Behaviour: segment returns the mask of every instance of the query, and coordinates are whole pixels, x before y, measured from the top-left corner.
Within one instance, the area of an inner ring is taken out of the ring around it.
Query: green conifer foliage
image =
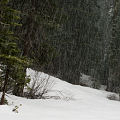
[[[8,2],[10,1],[6,0],[1,0],[0,3],[0,66],[1,64],[0,68],[2,71],[0,78],[3,84],[2,89],[2,95],[0,103],[1,105],[4,104],[5,97],[5,93],[7,89],[8,84],[12,85],[13,84],[15,80],[23,80],[24,82],[25,77],[25,73],[22,72],[25,66],[27,66],[29,64],[28,60],[22,57],[20,57],[20,51],[16,43],[16,41],[19,39],[14,36],[13,27],[20,25],[17,22],[19,18],[19,12],[15,10],[10,7],[9,8]],[[19,74],[21,75],[18,75]]]

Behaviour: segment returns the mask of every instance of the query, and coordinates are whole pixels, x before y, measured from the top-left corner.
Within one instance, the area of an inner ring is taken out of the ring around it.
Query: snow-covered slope
[[[49,99],[45,100],[37,99],[30,99],[22,98],[10,95],[9,94],[6,98],[8,99],[10,105],[0,106],[0,119],[3,120],[68,120],[116,120],[120,120],[120,102],[114,101],[109,100],[106,98],[109,93],[102,91],[86,87],[79,86],[77,85],[73,85],[59,79],[55,78],[51,76],[49,80],[54,81],[54,85],[51,90],[47,95],[54,96],[59,96],[63,98],[57,100],[53,99]],[[30,75],[33,80],[34,80],[35,71],[28,69],[27,74]],[[18,111],[18,113],[12,112],[12,108],[13,109],[15,105],[19,106]],[[44,78],[42,77],[47,77],[47,75],[43,73],[37,73],[41,75],[39,77]],[[66,97],[71,99],[65,99]],[[60,92],[61,93],[63,94],[61,96]],[[23,105],[21,107],[20,103],[21,104]],[[32,83],[31,81],[30,86]]]

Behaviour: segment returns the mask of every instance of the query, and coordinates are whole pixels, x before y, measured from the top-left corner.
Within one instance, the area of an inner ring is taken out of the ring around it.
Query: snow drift
[[[50,76],[50,80],[55,82],[51,89],[47,94],[47,96],[58,96],[62,99],[55,100],[57,99],[28,99],[14,96],[10,95],[6,96],[9,102],[9,105],[0,106],[0,118],[6,120],[67,120],[65,119],[74,120],[120,120],[120,102],[116,101],[112,101],[107,99],[107,95],[111,93],[103,91],[77,85],[73,85],[54,77]],[[35,76],[35,71],[28,69],[27,71],[27,75],[31,75],[30,76],[32,80],[29,86],[31,86]],[[49,75],[42,73],[37,73],[39,74],[38,76],[42,78],[46,77]],[[12,111],[15,106],[18,106],[18,113],[12,112]],[[65,97],[70,98],[72,99],[64,99]]]

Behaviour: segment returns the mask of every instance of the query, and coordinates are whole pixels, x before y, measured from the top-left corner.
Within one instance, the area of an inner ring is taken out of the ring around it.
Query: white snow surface
[[[51,91],[46,95],[54,95],[59,96],[63,99],[29,99],[18,97],[11,95],[7,95],[6,98],[9,102],[9,105],[4,105],[0,106],[0,120],[120,120],[120,102],[116,101],[109,100],[107,99],[107,95],[112,94],[101,90],[91,89],[93,88],[84,87],[77,85],[73,85],[71,84],[54,77],[50,76],[50,80],[54,81],[54,85]],[[28,68],[27,73],[27,75],[30,75],[32,79],[33,78],[35,73],[36,72]],[[15,106],[19,106],[18,110],[18,114],[12,111]],[[39,73],[41,77],[45,77],[48,75],[43,73]],[[61,93],[63,94],[61,96],[60,92]],[[66,98],[70,98],[71,99],[66,99]],[[22,104],[21,106],[19,105]]]

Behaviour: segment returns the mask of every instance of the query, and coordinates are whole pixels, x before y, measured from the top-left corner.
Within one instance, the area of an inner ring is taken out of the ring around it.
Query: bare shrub
[[[24,96],[28,98],[35,99],[45,99],[45,94],[47,94],[52,88],[54,84],[54,81],[52,80],[50,80],[50,76],[48,76],[44,77],[44,78],[39,75],[37,71],[35,74],[35,76],[32,81],[30,86],[27,87],[27,92],[24,93]]]
[[[119,99],[117,95],[115,94],[110,94],[106,97],[110,100],[113,100],[118,101]]]
[[[53,79],[55,78],[48,75],[38,72],[34,72],[32,73],[31,71],[30,76],[31,81],[28,85],[26,89],[25,87],[24,97],[26,97],[32,99],[54,99],[58,100],[59,99],[68,101],[69,100],[73,100],[73,96],[71,96],[71,93],[66,91],[61,91],[52,87],[56,84],[58,84],[56,83],[58,82]]]
[[[75,100],[73,97],[73,95],[65,93],[64,91],[54,90],[49,91],[55,93],[55,95],[49,96],[45,96],[46,99],[53,99],[60,100],[58,99],[67,101],[71,100]]]

